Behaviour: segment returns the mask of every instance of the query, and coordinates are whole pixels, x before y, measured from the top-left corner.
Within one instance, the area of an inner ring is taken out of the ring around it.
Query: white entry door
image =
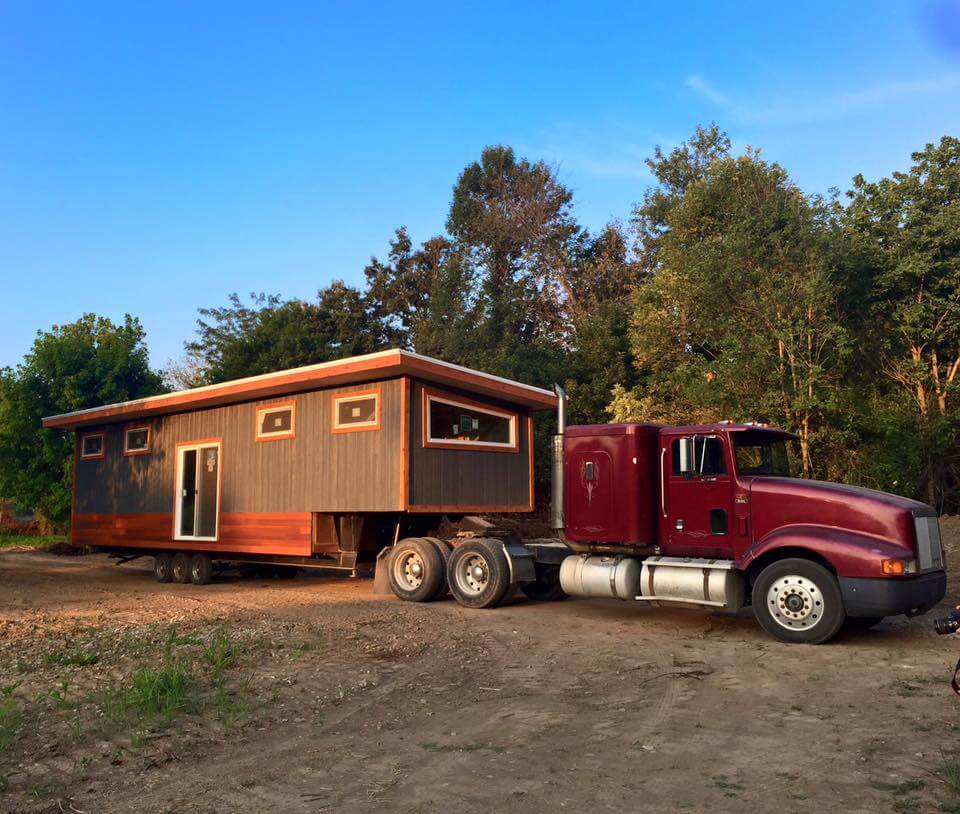
[[[180,445],[177,449],[177,468],[176,477],[177,491],[175,507],[175,539],[217,541],[220,492],[220,471],[221,445],[219,441]]]

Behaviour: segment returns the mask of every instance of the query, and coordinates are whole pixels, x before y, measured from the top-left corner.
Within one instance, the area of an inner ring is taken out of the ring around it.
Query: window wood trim
[[[124,431],[123,436],[123,456],[127,457],[148,454],[152,451],[152,427],[147,424],[127,427]],[[145,448],[132,450],[128,449],[128,434],[138,430],[147,430],[147,439]]]
[[[424,448],[496,452],[518,453],[520,446],[520,417],[518,412],[500,408],[446,392],[423,387],[422,392],[421,424],[422,430],[422,444]],[[512,443],[508,445],[493,442],[459,441],[451,439],[432,439],[430,423],[430,400],[435,400],[503,418],[507,418],[510,422]]]
[[[84,461],[95,460],[101,460],[105,458],[106,450],[106,432],[96,432],[94,433],[85,433],[80,436],[79,459]],[[99,453],[90,455],[84,453],[84,443],[87,438],[97,437],[98,435],[101,439],[101,448]]]
[[[367,431],[380,431],[382,424],[382,406],[381,389],[377,387],[363,390],[351,391],[333,395],[331,399],[331,434],[337,434]],[[376,417],[374,423],[338,425],[338,405],[345,401],[369,399],[372,395],[376,402]]]
[[[254,412],[255,426],[255,438],[256,442],[274,441],[292,439],[296,437],[296,402],[292,400],[291,401],[279,402],[263,405],[256,408]],[[291,410],[291,424],[290,429],[281,432],[261,434],[261,417],[264,413],[268,413],[287,408]]]

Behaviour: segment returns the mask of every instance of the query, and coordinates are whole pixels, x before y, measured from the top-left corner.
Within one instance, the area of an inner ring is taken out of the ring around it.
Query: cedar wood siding
[[[115,514],[172,513],[174,504],[174,476],[177,444],[203,439],[222,439],[221,513],[270,513],[392,511],[400,509],[399,429],[401,412],[400,379],[370,383],[130,422],[84,428],[80,433],[106,431],[106,456],[101,460],[78,460],[75,514]],[[332,433],[332,397],[373,387],[380,388],[381,428],[377,431]],[[295,438],[256,441],[256,408],[290,400],[296,403]],[[122,455],[124,432],[128,427],[148,423],[152,427],[150,454],[127,456]]]
[[[411,418],[409,432],[410,507],[411,511],[455,511],[458,505],[466,511],[530,511],[530,446],[528,413],[524,408],[505,402],[499,402],[467,392],[427,385],[429,392],[450,395],[518,414],[519,450],[515,452],[425,447],[423,441],[423,384],[414,380],[412,388]]]

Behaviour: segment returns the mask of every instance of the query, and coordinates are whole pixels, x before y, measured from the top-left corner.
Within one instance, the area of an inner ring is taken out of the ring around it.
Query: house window
[[[256,441],[277,440],[295,437],[295,402],[288,402],[280,404],[272,404],[258,408],[256,412]]]
[[[380,395],[379,390],[366,390],[335,396],[332,401],[332,426],[333,432],[347,432],[380,429]]]
[[[424,390],[424,447],[483,449],[518,452],[517,414],[499,410],[459,398],[436,394]]]
[[[129,427],[124,434],[124,455],[131,455],[144,454],[150,451],[150,426]]]
[[[105,433],[95,433],[82,436],[81,443],[80,458],[86,460],[101,459],[105,457]]]

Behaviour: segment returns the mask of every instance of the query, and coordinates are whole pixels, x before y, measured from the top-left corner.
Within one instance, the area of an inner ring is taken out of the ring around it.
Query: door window
[[[717,436],[695,436],[693,440],[693,459],[695,476],[710,477],[726,474],[723,441]],[[676,438],[672,443],[672,474],[677,477],[681,476],[680,438]]]

